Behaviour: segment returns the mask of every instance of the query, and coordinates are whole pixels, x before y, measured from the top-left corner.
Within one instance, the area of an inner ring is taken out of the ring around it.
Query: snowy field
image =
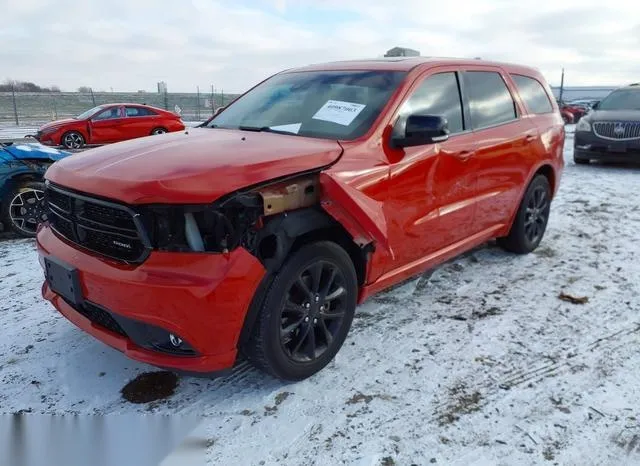
[[[176,393],[168,399],[143,405],[123,401],[119,390],[135,375],[155,369],[129,360],[77,329],[40,299],[42,277],[32,241],[21,240],[0,242],[0,412],[105,414],[122,413],[204,414],[208,436],[208,457],[212,464],[231,465],[412,465],[526,465],[533,464],[600,465],[640,464],[640,323],[639,307],[640,275],[638,167],[575,166],[571,160],[572,135],[568,133],[566,151],[567,164],[545,239],[536,253],[522,257],[508,254],[490,244],[371,300],[358,308],[352,331],[335,361],[315,377],[297,384],[283,384],[245,366],[227,379],[181,378]],[[584,304],[575,304],[559,299],[561,293],[589,300]]]

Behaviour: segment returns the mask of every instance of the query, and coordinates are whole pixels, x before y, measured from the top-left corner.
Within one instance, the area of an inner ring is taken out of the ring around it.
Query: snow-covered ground
[[[74,327],[40,299],[41,273],[31,240],[0,242],[0,413],[24,410],[40,413],[129,413],[204,414],[209,440],[208,458],[213,464],[236,465],[304,464],[409,465],[513,465],[517,464],[624,465],[640,463],[640,342],[639,266],[640,203],[637,199],[638,167],[575,166],[571,159],[572,135],[568,134],[566,152],[567,164],[545,239],[536,253],[524,257],[508,254],[490,244],[377,297],[358,308],[351,334],[334,362],[315,377],[297,384],[283,384],[243,365],[230,378],[213,380],[183,377],[173,397],[146,405],[133,405],[121,399],[120,390],[131,377],[154,368],[133,362]],[[588,299],[587,304],[574,304],[558,299],[561,292]]]

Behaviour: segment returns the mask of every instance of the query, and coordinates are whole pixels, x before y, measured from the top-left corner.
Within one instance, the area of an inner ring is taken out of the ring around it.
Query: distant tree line
[[[59,86],[55,85],[48,87],[43,87],[39,86],[32,82],[6,80],[4,83],[0,84],[0,92],[10,92],[13,90],[16,92],[57,92],[61,92]]]

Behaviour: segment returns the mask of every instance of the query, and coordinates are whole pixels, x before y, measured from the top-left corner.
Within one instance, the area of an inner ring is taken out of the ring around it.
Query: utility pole
[[[559,100],[562,105],[563,99],[562,101],[563,96],[564,86],[564,68],[562,68],[561,80],[559,96]]]
[[[15,92],[15,82],[13,81],[11,82],[12,96],[13,106],[15,122],[16,126],[19,126],[19,122],[17,108]]]
[[[90,89],[91,96],[93,104],[94,107],[96,104],[95,97],[92,89],[90,86],[89,90]]]
[[[215,115],[216,113],[215,105],[213,99],[213,83],[211,86],[211,116]]]
[[[199,107],[200,101],[200,93],[199,86],[197,86],[197,94],[196,113],[196,118],[199,122],[200,120],[200,111]]]

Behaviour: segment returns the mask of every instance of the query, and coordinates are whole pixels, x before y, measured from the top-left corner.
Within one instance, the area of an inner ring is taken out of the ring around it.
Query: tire
[[[168,131],[166,128],[162,127],[157,127],[152,130],[151,135],[155,135],[164,134],[168,132]]]
[[[81,133],[74,131],[69,131],[62,136],[61,140],[61,144],[64,148],[69,149],[78,149],[82,148],[85,144],[85,140]]]
[[[44,193],[45,185],[41,182],[26,182],[18,185],[8,193],[2,201],[2,220],[5,226],[17,234],[24,237],[35,237],[37,228],[39,224],[46,219],[46,209],[44,201]]]
[[[586,165],[590,163],[590,160],[588,159],[576,158],[575,155],[573,159],[575,164],[580,165]]]
[[[519,254],[526,254],[531,252],[537,248],[543,238],[549,218],[551,199],[551,189],[548,179],[543,175],[537,175],[529,185],[522,200],[508,236],[498,239],[498,244],[508,251]]]
[[[335,356],[344,342],[351,326],[356,306],[358,287],[355,269],[351,259],[344,249],[332,242],[315,242],[303,246],[291,255],[282,267],[272,278],[262,301],[259,305],[259,313],[250,337],[243,351],[254,366],[275,377],[289,381],[298,381],[310,377],[325,367]]]

